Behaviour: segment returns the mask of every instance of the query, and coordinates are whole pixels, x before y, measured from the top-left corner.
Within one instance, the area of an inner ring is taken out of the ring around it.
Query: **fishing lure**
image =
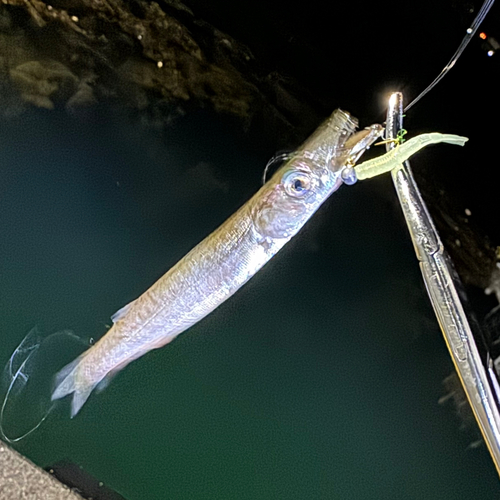
[[[463,146],[468,139],[464,137],[451,134],[429,133],[422,134],[403,143],[399,142],[396,147],[381,157],[366,161],[354,168],[358,181],[386,173],[396,168],[421,149],[429,145],[443,142],[451,144]]]

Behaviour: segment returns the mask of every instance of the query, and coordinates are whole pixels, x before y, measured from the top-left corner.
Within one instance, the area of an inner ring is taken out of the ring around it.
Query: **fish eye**
[[[310,175],[304,172],[298,171],[290,171],[283,176],[282,183],[284,187],[286,192],[291,196],[299,198],[303,196],[309,192],[312,184]]]

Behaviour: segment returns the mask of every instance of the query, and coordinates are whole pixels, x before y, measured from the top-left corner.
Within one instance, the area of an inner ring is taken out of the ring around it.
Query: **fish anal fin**
[[[113,379],[122,368],[122,366],[119,367],[112,370],[97,384],[95,389],[96,393],[100,393],[107,388]],[[124,364],[123,367],[125,366]]]
[[[177,333],[176,335],[164,336],[160,337],[157,339],[147,344],[147,348],[145,352],[149,351],[150,350],[161,348],[172,341],[177,337]]]
[[[125,368],[128,364],[144,355],[150,350],[160,348],[171,341],[174,337],[161,337],[161,338],[153,342],[147,344],[147,347],[140,350],[131,355],[127,358],[123,360],[108,372],[106,376],[97,384],[96,388],[96,392],[100,393],[101,392],[108,387],[110,383],[117,374],[119,372]]]

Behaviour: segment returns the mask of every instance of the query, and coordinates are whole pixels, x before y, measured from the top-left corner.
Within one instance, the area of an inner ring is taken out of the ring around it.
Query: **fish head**
[[[379,125],[370,127],[353,135],[358,121],[342,110],[337,110],[321,127],[294,152],[253,198],[252,203],[252,216],[255,230],[264,238],[287,240],[294,236],[320,206],[344,181],[342,174],[343,169],[353,164],[362,153],[380,136],[383,128]]]

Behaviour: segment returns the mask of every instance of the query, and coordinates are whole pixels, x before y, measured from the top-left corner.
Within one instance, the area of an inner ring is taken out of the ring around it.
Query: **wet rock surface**
[[[50,109],[61,105],[74,112],[103,100],[111,100],[167,123],[174,117],[193,107],[208,107],[218,112],[238,117],[244,127],[263,125],[271,134],[275,131],[294,142],[312,128],[320,115],[311,114],[311,108],[303,99],[290,93],[278,74],[259,75],[255,70],[258,64],[251,52],[246,46],[201,19],[195,17],[189,8],[180,2],[142,2],[100,1],[49,2],[21,0],[4,0],[0,21],[0,42],[1,78],[5,88],[11,83],[15,91],[3,93],[2,106],[7,113],[14,113],[25,104]]]

